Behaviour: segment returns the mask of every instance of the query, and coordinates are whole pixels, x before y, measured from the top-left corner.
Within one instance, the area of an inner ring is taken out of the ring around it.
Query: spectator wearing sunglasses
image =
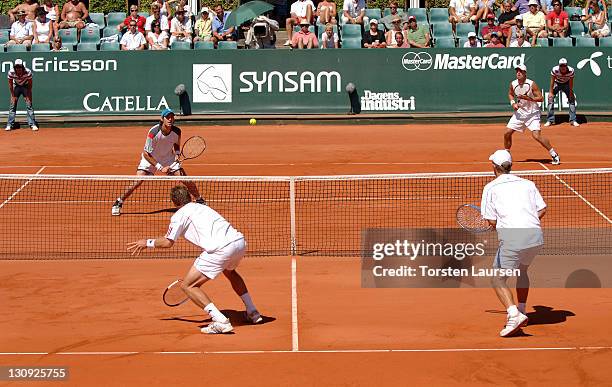
[[[131,21],[135,21],[137,26],[138,31],[143,34],[145,33],[146,18],[138,14],[139,9],[137,5],[131,5],[129,10],[130,12],[129,14],[123,22],[117,26],[117,30],[124,32],[128,29]]]

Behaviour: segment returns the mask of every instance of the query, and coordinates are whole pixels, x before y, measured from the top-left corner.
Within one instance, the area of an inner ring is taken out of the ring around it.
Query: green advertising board
[[[575,48],[481,49],[292,50],[211,50],[119,52],[6,53],[0,54],[1,69],[5,77],[16,58],[23,59],[34,74],[34,104],[38,114],[108,115],[127,114],[153,114],[166,107],[179,108],[179,98],[174,94],[175,86],[185,84],[193,114],[242,114],[345,113],[349,108],[349,99],[345,87],[350,81],[356,85],[362,112],[396,113],[485,112],[509,110],[507,94],[509,83],[515,76],[514,66],[524,63],[528,69],[528,77],[536,81],[545,93],[548,89],[551,68],[564,56],[576,71],[575,86],[579,111],[609,111],[612,68],[612,47]],[[0,110],[6,113],[8,106],[8,88],[0,88],[4,103]]]

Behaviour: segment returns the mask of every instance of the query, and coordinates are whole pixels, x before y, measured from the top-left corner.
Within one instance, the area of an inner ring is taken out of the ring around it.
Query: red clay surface
[[[168,282],[187,271],[189,260],[0,261],[0,302],[4,312],[0,322],[0,366],[57,365],[70,366],[70,385],[174,385],[178,384],[275,385],[490,384],[601,385],[609,383],[612,341],[607,333],[612,314],[612,290],[533,289],[529,302],[533,324],[524,329],[525,336],[503,340],[496,336],[505,319],[491,289],[361,289],[358,260],[297,257],[295,305],[292,298],[291,257],[247,258],[239,268],[267,322],[259,326],[240,325],[241,303],[223,278],[206,285],[206,290],[237,326],[235,335],[205,336],[198,332],[208,317],[191,304],[172,309],[163,306],[159,295]],[[197,134],[205,136],[209,146],[204,157],[185,166],[190,175],[314,175],[470,171],[489,171],[488,154],[502,146],[501,125],[322,126],[183,127],[184,138]],[[0,173],[35,173],[44,166],[42,173],[65,174],[133,174],[148,126],[120,128],[43,128],[37,134],[26,130],[0,134]],[[594,123],[575,128],[565,124],[545,130],[564,161],[560,167],[547,165],[550,169],[612,167],[608,141],[612,136],[612,124]],[[537,160],[549,160],[547,153],[525,134],[516,136],[513,151],[516,169],[544,169]],[[297,332],[293,331],[292,306],[297,307]],[[393,349],[417,352],[374,352]],[[25,352],[43,352],[49,355],[26,355]],[[155,353],[180,351],[192,354]]]

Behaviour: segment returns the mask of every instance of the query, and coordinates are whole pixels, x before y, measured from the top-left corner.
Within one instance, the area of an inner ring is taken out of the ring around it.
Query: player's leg
[[[231,332],[233,328],[229,320],[212,302],[210,298],[200,287],[211,279],[214,279],[222,269],[219,265],[212,261],[208,253],[203,252],[196,260],[184,278],[181,287],[190,300],[209,314],[213,322],[200,330],[201,332],[210,334]]]
[[[33,131],[37,131],[38,129],[33,108],[32,98],[32,94],[31,89],[26,89],[24,96],[24,98],[26,105],[27,118],[28,124]]]
[[[507,128],[504,134],[504,146],[506,150],[510,150],[512,146],[512,137],[515,130]]]
[[[492,285],[500,302],[504,305],[508,314],[505,327],[500,332],[500,336],[505,337],[510,336],[517,332],[520,328],[529,318],[519,311],[514,301],[512,293],[507,284],[507,276],[493,276],[491,280]],[[493,265],[494,268],[509,269],[515,269],[519,267],[520,261],[519,251],[500,247],[497,251]]]
[[[559,92],[558,86],[556,83],[553,90],[553,93],[548,95],[547,116],[547,121],[544,126],[549,126],[554,124],[555,122],[554,109],[554,100],[557,95]]]
[[[13,127],[15,123],[16,112],[18,100],[17,96],[10,98],[10,102],[8,118],[7,124],[5,130],[8,131],[12,130]]]
[[[541,134],[541,130],[531,130],[532,137],[546,149],[547,149],[552,159],[552,164],[556,165],[560,164],[560,158],[559,156],[552,146],[549,140]]]
[[[202,204],[206,204],[205,200],[202,197],[198,189],[196,184],[192,181],[183,180],[185,181],[181,181],[186,187],[190,193],[197,203]],[[183,168],[178,169],[180,170],[173,171],[168,173],[168,175],[177,176],[188,176]]]
[[[529,265],[519,265],[520,275],[517,277],[516,288],[518,307],[519,311],[523,314],[526,314],[526,305],[528,297],[530,285],[530,281],[528,271]]]
[[[121,213],[123,203],[129,198],[132,194],[143,182],[143,180],[137,180],[128,186],[125,191],[121,196],[117,198],[112,207],[111,212],[112,216],[119,216]],[[153,173],[149,170],[138,169],[136,175],[139,176],[144,176],[153,175]]]
[[[579,126],[579,125],[576,118],[576,102],[575,95],[572,91],[570,93],[569,82],[560,86],[561,91],[566,95],[568,99],[569,109],[569,121],[571,125],[575,126]]]

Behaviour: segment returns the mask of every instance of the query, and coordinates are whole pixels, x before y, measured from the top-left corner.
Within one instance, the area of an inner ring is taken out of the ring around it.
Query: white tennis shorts
[[[137,170],[141,170],[147,172],[152,175],[154,175],[157,171],[155,165],[151,165],[145,158],[141,156],[141,160],[137,168]],[[175,166],[174,162],[174,158],[171,158],[173,159],[159,161],[162,166],[169,166],[174,165],[173,170],[170,172],[174,172],[182,167],[181,166],[178,162]]]
[[[521,249],[516,249],[500,246],[497,251],[493,265],[494,268],[509,269],[518,269],[520,264],[521,265],[529,266],[542,249],[543,245],[542,245]]]
[[[541,130],[540,125],[540,113],[539,111],[532,114],[524,116],[522,115],[518,115],[515,112],[507,124],[507,128],[514,130],[514,131],[523,132],[526,127],[531,131],[537,131]]]
[[[194,262],[194,267],[201,273],[210,279],[213,279],[225,270],[235,270],[244,256],[246,251],[246,243],[243,237],[242,239],[237,240],[216,251],[211,253],[204,251]]]

